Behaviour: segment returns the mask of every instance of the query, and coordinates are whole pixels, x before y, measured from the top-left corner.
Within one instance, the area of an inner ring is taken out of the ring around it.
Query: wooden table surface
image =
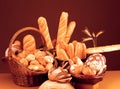
[[[103,79],[99,84],[99,88],[97,89],[120,89],[120,71],[107,71]],[[35,87],[22,87],[14,84],[14,82],[12,80],[11,74],[9,73],[0,73],[0,89],[38,89],[39,86]]]

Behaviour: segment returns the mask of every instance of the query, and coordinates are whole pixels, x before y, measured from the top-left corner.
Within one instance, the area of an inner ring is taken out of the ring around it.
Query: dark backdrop
[[[56,35],[58,27],[59,18],[62,11],[67,11],[69,14],[69,21],[74,20],[76,21],[77,25],[71,39],[75,39],[79,41],[81,41],[81,38],[85,36],[81,31],[82,30],[86,27],[88,27],[91,32],[98,32],[99,30],[103,30],[106,32],[98,38],[98,46],[105,45],[117,44],[120,43],[120,17],[120,5],[119,0],[0,0],[0,57],[3,57],[6,49],[8,47],[9,41],[11,37],[18,29],[28,26],[38,27],[37,22],[38,17],[40,16],[44,16],[47,20],[50,32],[51,38],[56,38]],[[115,51],[117,52],[104,53],[107,59],[108,70],[116,70],[120,69],[120,51]],[[8,72],[8,67],[7,67],[5,62],[2,62],[0,59],[0,72]],[[85,44],[89,47],[89,45],[90,42],[88,43]]]

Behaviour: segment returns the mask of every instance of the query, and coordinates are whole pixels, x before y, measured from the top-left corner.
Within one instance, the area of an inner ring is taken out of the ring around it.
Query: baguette
[[[74,45],[71,43],[69,43],[67,47],[67,50],[66,50],[69,57],[71,60],[74,56]]]
[[[86,54],[100,53],[107,52],[117,51],[120,50],[120,44],[116,44],[114,45],[110,45],[97,47],[87,48],[86,50]]]
[[[65,41],[65,39],[67,28],[68,17],[68,13],[66,12],[62,12],[62,15],[61,13],[59,24],[57,36],[57,45],[60,41],[64,40],[62,41]]]
[[[76,25],[76,22],[75,21],[71,21],[68,26],[65,38],[65,42],[68,43],[70,39]]]
[[[67,49],[68,44],[64,41],[60,41],[62,42],[59,42],[60,47],[64,49]]]
[[[47,49],[52,49],[53,47],[51,39],[49,32],[49,31],[46,19],[43,17],[39,17],[38,20],[39,29],[44,38],[46,42]]]
[[[57,53],[57,58],[60,60],[69,60],[69,58],[65,50],[61,48],[60,49],[58,45],[57,47],[57,51],[56,49]]]
[[[77,42],[75,46],[75,57],[80,57],[78,58],[82,59],[82,53],[83,49],[82,44],[83,43]]]

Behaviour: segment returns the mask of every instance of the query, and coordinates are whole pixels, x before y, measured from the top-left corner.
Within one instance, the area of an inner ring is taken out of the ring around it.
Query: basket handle
[[[42,40],[43,46],[44,44],[46,48],[45,38],[44,40],[44,38],[38,29],[34,27],[25,27],[21,29],[20,29],[14,34],[10,40],[9,44],[9,48],[8,55],[10,58],[12,55],[12,45],[15,40],[17,37],[18,36],[22,33],[26,31],[34,31],[40,34]]]

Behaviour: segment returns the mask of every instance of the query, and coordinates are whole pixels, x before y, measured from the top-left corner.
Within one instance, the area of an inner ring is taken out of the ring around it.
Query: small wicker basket
[[[103,78],[104,74],[98,76],[97,75],[95,76],[88,76],[82,75],[75,77],[77,76],[73,76],[73,80],[71,80],[75,83],[79,83],[90,84],[94,84],[98,82],[103,80]]]
[[[36,32],[40,34],[40,38],[42,39],[42,42],[44,45],[46,47],[44,39],[38,29],[33,27],[25,27],[25,28],[18,30],[13,36],[10,41],[9,46],[8,56],[7,61],[12,75],[14,83],[18,85],[26,87],[25,86],[29,87],[27,86],[31,87],[29,86],[37,86],[44,82],[46,79],[47,81],[47,71],[34,71],[29,69],[22,64],[23,63],[18,62],[18,60],[17,60],[11,56],[15,54],[12,53],[12,48],[11,50],[12,46],[13,42],[14,42],[18,35],[20,35],[20,34],[25,32],[26,31],[32,31]]]

